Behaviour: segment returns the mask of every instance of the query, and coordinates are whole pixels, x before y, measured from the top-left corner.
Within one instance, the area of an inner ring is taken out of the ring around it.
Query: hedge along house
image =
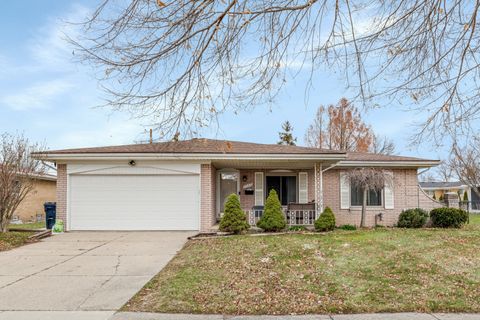
[[[303,147],[204,139],[193,139],[184,141],[48,151],[34,156],[57,163],[57,216],[65,221],[66,230],[197,230],[207,233],[216,225],[222,214],[226,197],[232,193],[238,193],[242,207],[247,213],[250,224],[254,225],[263,212],[263,205],[269,190],[276,189],[289,225],[312,225],[325,206],[331,206],[336,216],[337,224],[360,224],[362,194],[352,186],[346,177],[345,171],[359,167],[375,167],[390,171],[394,182],[392,186],[387,186],[380,192],[371,192],[368,196],[367,225],[374,225],[376,216],[381,213],[384,225],[394,225],[402,209],[421,207],[429,209],[437,205],[418,187],[417,170],[437,165],[439,161],[397,156],[390,156],[367,153],[343,152]]]

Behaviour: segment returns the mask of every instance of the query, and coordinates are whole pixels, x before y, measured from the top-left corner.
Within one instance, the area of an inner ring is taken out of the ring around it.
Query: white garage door
[[[199,175],[70,175],[69,213],[71,230],[199,230]]]

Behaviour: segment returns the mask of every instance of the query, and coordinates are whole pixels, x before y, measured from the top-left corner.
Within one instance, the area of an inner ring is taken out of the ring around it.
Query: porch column
[[[69,231],[69,221],[67,221],[67,178],[68,180],[67,173],[67,164],[58,164],[57,167],[56,198],[57,196],[56,205],[56,219],[63,219],[65,231]]]
[[[216,195],[216,182],[215,175],[216,171],[214,167],[210,164],[201,164],[200,180],[200,232],[209,232],[214,224],[216,219],[215,215]]]
[[[317,219],[318,217],[323,210],[323,179],[322,164],[320,163],[315,163],[314,167],[315,179],[315,184],[314,182],[315,190],[315,201],[316,215]]]

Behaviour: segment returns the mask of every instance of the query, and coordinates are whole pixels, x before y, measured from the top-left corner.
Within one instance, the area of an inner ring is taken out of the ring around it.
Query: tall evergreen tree
[[[279,140],[278,144],[283,145],[295,145],[297,140],[298,139],[293,137],[293,128],[290,123],[289,121],[285,121],[282,125],[282,132],[279,132],[279,136],[280,142]]]

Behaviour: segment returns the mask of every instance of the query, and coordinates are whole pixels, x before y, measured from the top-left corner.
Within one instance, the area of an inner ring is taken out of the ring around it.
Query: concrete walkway
[[[168,314],[140,313],[121,312],[123,313],[117,313],[110,318],[110,320],[252,320],[256,319],[263,320],[480,320],[480,314],[444,314],[406,313],[390,313],[368,314],[336,315],[312,315],[290,316],[233,316],[211,315]]]
[[[79,314],[71,311],[90,311],[88,319],[107,319],[126,302],[147,282],[164,267],[184,244],[192,232],[71,232],[60,235],[56,235],[39,242],[8,251],[0,253],[0,319],[69,319],[83,319]],[[50,313],[40,311],[62,311]]]

